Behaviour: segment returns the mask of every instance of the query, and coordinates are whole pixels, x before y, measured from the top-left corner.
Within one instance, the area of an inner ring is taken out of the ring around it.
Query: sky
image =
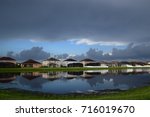
[[[150,54],[149,50],[150,46],[150,1],[148,0],[12,0],[0,0],[0,56],[9,56],[15,58],[19,60],[23,60],[31,58],[33,59],[40,60],[45,59],[49,57],[66,58],[72,57],[77,59],[90,58],[97,60],[139,59],[143,59],[150,60]]]

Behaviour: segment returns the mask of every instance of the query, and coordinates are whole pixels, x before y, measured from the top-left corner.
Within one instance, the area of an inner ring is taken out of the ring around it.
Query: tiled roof
[[[17,61],[15,59],[8,57],[0,57],[0,60],[6,60]]]
[[[63,60],[66,61],[77,61],[74,59],[68,58],[70,59]]]
[[[42,64],[40,62],[30,59],[24,62],[22,63],[25,64]]]
[[[58,59],[54,58],[50,58],[46,60],[53,61],[60,61]]]
[[[82,62],[83,61],[91,62],[95,61],[91,59],[86,58],[88,59],[84,59],[80,61]]]

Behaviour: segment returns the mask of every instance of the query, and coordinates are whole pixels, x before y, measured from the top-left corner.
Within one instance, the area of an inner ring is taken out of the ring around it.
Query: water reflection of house
[[[1,68],[10,67],[15,67],[16,65],[16,60],[12,58],[8,57],[0,57],[0,66]]]
[[[21,73],[21,76],[29,80],[33,80],[34,79],[42,76],[42,74],[38,72],[27,72],[25,73]]]
[[[51,67],[60,67],[61,65],[61,64],[60,60],[59,60],[55,58],[50,58],[46,60],[45,59],[42,63],[42,66]]]
[[[73,75],[78,76],[83,75],[83,71],[70,71],[66,73],[70,74],[68,75]]]
[[[113,74],[116,75],[120,73],[122,71],[118,70],[109,70],[109,74]]]
[[[83,71],[83,74],[81,76],[84,78],[93,78],[93,76],[101,75],[105,75],[108,74],[108,70],[86,70],[88,71]]]
[[[138,73],[142,73],[143,71],[143,69],[134,69],[134,72]]]
[[[64,60],[62,64],[62,66],[67,67],[83,67],[83,64],[78,62],[77,61],[77,60],[69,58],[69,59]]]
[[[23,67],[27,67],[38,68],[42,66],[42,64],[40,62],[30,59],[28,60],[24,62],[23,62],[21,66]]]
[[[150,69],[143,69],[143,72],[145,72],[150,74]]]
[[[63,72],[63,74],[62,74],[64,78],[70,79],[75,78],[79,75],[74,74],[76,73],[70,72]]]
[[[132,73],[133,71],[133,69],[122,69],[121,72],[124,73]]]
[[[61,77],[61,72],[49,72],[47,73],[42,73],[42,77],[46,79],[51,79],[55,78],[56,79]]]
[[[16,75],[20,74],[18,73],[0,73],[0,83],[7,83],[12,81],[16,79]]]

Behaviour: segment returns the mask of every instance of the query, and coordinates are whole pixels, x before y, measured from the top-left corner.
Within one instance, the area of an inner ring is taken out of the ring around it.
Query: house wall
[[[78,63],[75,61],[63,61],[61,64],[62,66],[67,67],[69,65],[67,64]]]
[[[103,68],[108,68],[108,65],[103,63],[101,63],[100,67]]]
[[[7,62],[11,63],[16,64],[16,61],[10,60],[0,60],[0,62],[2,62],[7,63]]]
[[[35,68],[39,68],[43,65],[41,64],[22,64],[21,67],[30,67]]]
[[[43,65],[40,64],[33,64],[33,68],[39,68]]]
[[[42,66],[48,66],[49,62],[50,61],[43,61],[42,64]]]
[[[134,67],[132,65],[126,64],[122,64],[121,67]]]
[[[59,61],[49,61],[47,60],[42,62],[42,66],[53,67],[60,67],[61,66],[61,62]],[[51,64],[54,65],[56,66],[51,66]]]
[[[79,62],[83,64],[83,67],[88,67],[85,65],[89,63],[93,63],[94,62],[85,61],[81,61],[83,62]]]

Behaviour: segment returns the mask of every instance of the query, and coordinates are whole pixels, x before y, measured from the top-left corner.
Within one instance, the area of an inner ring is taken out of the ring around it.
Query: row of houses
[[[34,60],[30,59],[21,63],[18,63],[15,59],[8,57],[0,57],[0,66],[1,68],[10,67],[18,67],[16,66],[23,67],[31,67],[35,68],[44,67],[79,67],[96,68],[100,68],[117,67],[150,67],[150,63],[149,61],[145,62],[141,61],[113,61],[109,62],[105,61],[97,61],[90,59],[85,59],[78,61],[74,59],[70,58],[69,59],[61,60],[54,58],[49,58],[41,62]]]

